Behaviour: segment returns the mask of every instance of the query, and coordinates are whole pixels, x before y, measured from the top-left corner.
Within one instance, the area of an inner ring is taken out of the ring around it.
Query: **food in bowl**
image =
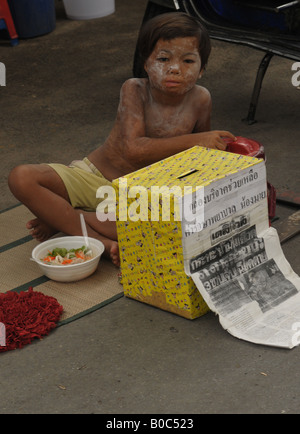
[[[100,259],[105,250],[104,245],[101,241],[90,237],[88,239],[88,244],[92,252],[92,257],[88,260],[77,263],[67,265],[69,266],[56,264],[41,260],[50,255],[49,252],[53,253],[53,250],[60,249],[65,249],[68,251],[82,249],[82,247],[87,245],[85,237],[81,236],[62,236],[64,237],[53,238],[37,245],[32,252],[32,259],[36,262],[42,273],[50,279],[61,282],[72,282],[84,279],[94,273],[98,267]]]
[[[69,249],[58,247],[54,248],[51,252],[50,250],[47,255],[41,259],[42,262],[49,265],[56,265],[61,266],[72,265],[82,263],[92,259],[93,257],[93,251],[85,246],[83,246],[75,250],[74,248],[67,250]]]

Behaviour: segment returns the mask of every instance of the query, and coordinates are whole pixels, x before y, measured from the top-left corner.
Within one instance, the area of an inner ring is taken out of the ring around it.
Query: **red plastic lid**
[[[265,159],[265,153],[263,145],[262,145],[258,142],[251,139],[245,138],[246,137],[237,136],[236,141],[232,141],[231,139],[223,138],[223,140],[227,143],[227,147],[226,151],[238,154],[252,157],[261,158]]]

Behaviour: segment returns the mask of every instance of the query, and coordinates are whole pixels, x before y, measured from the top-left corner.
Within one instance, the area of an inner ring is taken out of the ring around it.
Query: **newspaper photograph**
[[[204,212],[204,219],[201,231],[191,230],[191,222],[183,222],[182,231],[185,271],[193,280],[210,309],[217,314],[223,328],[235,337],[255,343],[292,349],[300,343],[300,280],[284,256],[276,229],[269,226],[267,204],[266,189],[264,181],[265,173],[262,171],[245,190],[242,183],[237,183],[240,187],[240,192],[231,190],[222,201],[213,200]],[[204,198],[210,193],[210,189],[222,188],[223,179],[213,186],[209,186],[204,192]],[[223,215],[225,219],[220,219],[215,223],[211,222],[211,213],[215,215]],[[236,211],[227,216],[222,210],[234,206]],[[236,176],[242,178],[246,175],[241,173]]]

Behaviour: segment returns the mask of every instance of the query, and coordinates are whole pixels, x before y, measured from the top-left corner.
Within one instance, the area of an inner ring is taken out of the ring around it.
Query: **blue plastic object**
[[[237,2],[234,0],[208,0],[216,13],[233,23],[240,24],[247,27],[252,27],[263,30],[273,29],[277,29],[281,31],[286,31],[287,27],[285,21],[285,17],[283,13],[272,12],[256,8],[247,6],[247,1],[244,6],[242,2]]]
[[[52,32],[56,26],[56,19],[55,4],[54,0],[8,0],[8,2],[17,32],[20,38],[30,38],[43,35]]]

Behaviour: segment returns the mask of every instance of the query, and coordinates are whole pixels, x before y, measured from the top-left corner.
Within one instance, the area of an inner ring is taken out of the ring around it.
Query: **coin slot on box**
[[[177,177],[177,179],[182,179],[187,177],[193,174],[198,172],[198,169],[193,169],[187,172],[184,172],[184,173]]]

